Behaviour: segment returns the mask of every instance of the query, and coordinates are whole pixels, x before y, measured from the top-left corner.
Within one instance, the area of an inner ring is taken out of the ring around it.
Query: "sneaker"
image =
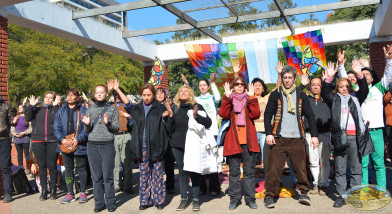
[[[307,194],[301,194],[301,196],[299,198],[299,203],[309,206],[311,205],[310,199]]]
[[[61,201],[62,204],[66,204],[71,202],[74,201],[75,201],[75,196],[70,193],[67,193],[67,194]]]
[[[256,203],[254,202],[256,201],[250,201],[250,202],[246,204],[252,209],[257,209],[258,207]]]
[[[332,206],[338,208],[339,208],[346,204],[345,200],[341,197],[338,197],[335,201],[334,205]]]
[[[199,199],[193,199],[192,202],[193,205],[192,210],[195,211],[200,211],[200,208]]]
[[[80,195],[79,199],[79,203],[86,203],[87,201],[87,197],[85,193],[83,192],[81,192]]]
[[[12,194],[10,193],[5,193],[3,201],[3,203],[10,203],[12,200]]]
[[[264,200],[265,206],[267,208],[274,208],[274,203],[275,205],[273,198],[273,197],[268,195]]]
[[[186,209],[187,205],[187,200],[188,199],[185,198],[181,199],[180,204],[177,208],[176,210],[178,211],[182,211],[182,210]]]
[[[229,210],[234,210],[242,203],[240,202],[232,201],[231,203],[230,201]]]
[[[321,186],[319,189],[319,195],[321,196],[325,196],[327,195],[326,191],[327,193],[326,189],[327,191],[327,187],[325,187]]]
[[[309,192],[309,194],[319,194],[319,190],[318,186],[315,185],[313,188],[313,190],[312,188]]]

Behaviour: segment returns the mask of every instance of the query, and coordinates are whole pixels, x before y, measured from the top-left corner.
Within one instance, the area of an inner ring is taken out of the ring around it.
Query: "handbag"
[[[75,152],[78,147],[78,143],[76,146],[72,146],[68,147],[64,146],[61,142],[60,147],[61,151],[66,154],[69,154]],[[77,118],[76,133],[65,136],[65,139],[68,141],[70,141],[74,139],[74,137],[75,139],[78,133],[79,121],[80,108],[79,110],[78,108]]]
[[[350,112],[348,112],[347,117],[347,119],[345,129],[341,130],[339,134],[338,132],[336,139],[335,138],[334,150],[338,151],[343,150],[344,150],[348,147],[347,130],[347,126],[349,118]]]

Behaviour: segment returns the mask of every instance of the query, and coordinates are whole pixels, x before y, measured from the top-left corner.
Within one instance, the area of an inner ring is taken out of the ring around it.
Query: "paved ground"
[[[209,213],[213,214],[226,213],[312,213],[362,213],[347,206],[338,209],[332,207],[335,198],[334,193],[334,185],[332,181],[328,196],[310,195],[312,205],[308,207],[298,203],[298,197],[290,198],[282,198],[278,200],[274,209],[268,209],[264,207],[262,198],[256,201],[259,208],[256,210],[252,210],[243,203],[234,211],[228,210],[229,198],[228,194],[221,193],[220,197],[201,196],[201,209],[200,213]],[[65,196],[65,191],[61,191],[57,200],[38,201],[39,193],[31,195],[20,194],[14,197],[14,201],[10,204],[3,204],[0,200],[0,214],[6,214],[10,213],[14,214],[23,213],[35,214],[48,213],[62,213],[66,214],[89,213],[93,213],[94,205],[91,187],[88,191],[88,203],[82,204],[75,202],[68,204],[60,204],[60,199]],[[167,200],[167,205],[163,210],[159,211],[154,207],[148,209],[144,211],[138,211],[139,199],[137,194],[130,195],[123,193],[116,194],[118,208],[115,213],[157,213],[168,214],[176,213],[175,209],[178,205],[180,200],[178,193],[178,182],[176,187],[177,193],[174,195],[168,195]],[[388,185],[387,189],[392,193],[392,164],[387,164],[387,180]],[[373,213],[387,213],[392,214],[392,202],[389,205],[381,210],[370,212]],[[289,180],[289,176],[284,176],[284,185],[290,187],[293,186]],[[193,213],[190,206],[186,210],[178,213]],[[229,184],[222,184],[222,191],[226,191]],[[107,210],[100,213],[108,213]],[[135,173],[136,178],[139,173]]]

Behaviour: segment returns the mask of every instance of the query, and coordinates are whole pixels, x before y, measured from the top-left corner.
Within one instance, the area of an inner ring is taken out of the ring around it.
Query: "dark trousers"
[[[174,159],[171,148],[169,147],[166,151],[165,155],[164,156],[164,168],[166,176],[166,189],[169,190],[173,190],[175,189],[174,172]]]
[[[12,164],[11,161],[11,142],[9,138],[1,140],[0,141],[0,162],[2,174],[3,182],[3,187],[5,194],[9,194],[13,192],[12,176],[11,169]]]
[[[211,174],[205,175],[201,175],[200,187],[200,191],[206,193],[207,191],[207,187],[206,180],[208,176],[209,182],[208,190],[211,194],[211,192],[217,192],[219,193],[221,189],[218,173],[213,173]]]
[[[268,158],[268,162],[267,175],[265,183],[266,194],[274,197],[278,196],[278,193],[286,159],[289,157],[290,161],[294,174],[297,179],[296,185],[299,189],[302,194],[307,194],[310,189],[310,185],[307,177],[306,166],[306,160],[305,139],[301,138],[291,138],[275,137],[276,145],[272,146],[269,151]]]
[[[38,163],[39,168],[39,172],[40,182],[42,190],[48,189],[47,188],[47,170],[49,170],[50,180],[50,186],[51,190],[53,190],[57,188],[56,186],[57,182],[57,159],[59,154],[56,151],[57,146],[57,142],[36,142],[32,143],[32,148]]]
[[[65,179],[68,193],[74,194],[73,193],[73,186],[75,178],[74,170],[75,162],[76,160],[76,166],[78,171],[80,184],[80,192],[85,192],[87,180],[88,173],[87,172],[87,161],[88,163],[87,155],[74,155],[74,153],[70,153],[72,154],[64,154],[62,155],[65,169]]]
[[[335,173],[336,189],[339,196],[343,196],[347,189],[347,181],[346,176],[348,160],[349,160],[350,170],[351,174],[350,175],[350,188],[361,184],[362,180],[362,165],[361,161],[362,159],[360,156],[356,141],[356,136],[348,136],[348,145],[349,145],[345,151],[334,151],[335,167]]]
[[[227,156],[229,168],[229,188],[230,202],[237,202],[241,201],[242,196],[240,179],[241,175],[240,165],[243,161],[243,174],[244,190],[245,202],[248,203],[255,200],[255,176],[254,178],[255,170],[255,166],[253,158],[254,153],[249,152],[247,145],[241,145],[243,152],[238,154]]]
[[[114,173],[113,175],[115,153],[114,142],[110,144],[95,144],[88,142],[87,147],[87,151],[88,159],[90,166],[93,184],[93,193],[95,204],[95,208],[100,208],[104,207],[106,201],[106,207],[115,206],[114,180]]]
[[[29,156],[29,151],[30,143],[22,143],[20,144],[15,144],[15,147],[17,151],[17,155],[18,163],[19,166],[23,166],[23,152],[25,155],[26,161]]]
[[[392,159],[392,126],[387,125],[386,128],[387,133],[388,137],[389,154],[391,159]]]
[[[189,175],[191,177],[192,185],[192,192],[194,200],[199,198],[200,182],[200,174],[192,172],[185,171],[183,170],[184,162],[184,149],[176,148],[172,147],[172,152],[175,159],[177,163],[179,169],[179,173],[180,183],[179,181],[180,186],[180,190],[181,198],[183,199],[187,198],[188,180]]]

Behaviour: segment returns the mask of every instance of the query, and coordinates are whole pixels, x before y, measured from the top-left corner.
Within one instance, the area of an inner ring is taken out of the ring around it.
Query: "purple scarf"
[[[234,111],[237,115],[237,119],[236,124],[238,126],[245,126],[245,111],[244,109],[248,99],[248,94],[245,92],[241,94],[236,94],[234,91],[229,98],[233,98],[233,101]]]

